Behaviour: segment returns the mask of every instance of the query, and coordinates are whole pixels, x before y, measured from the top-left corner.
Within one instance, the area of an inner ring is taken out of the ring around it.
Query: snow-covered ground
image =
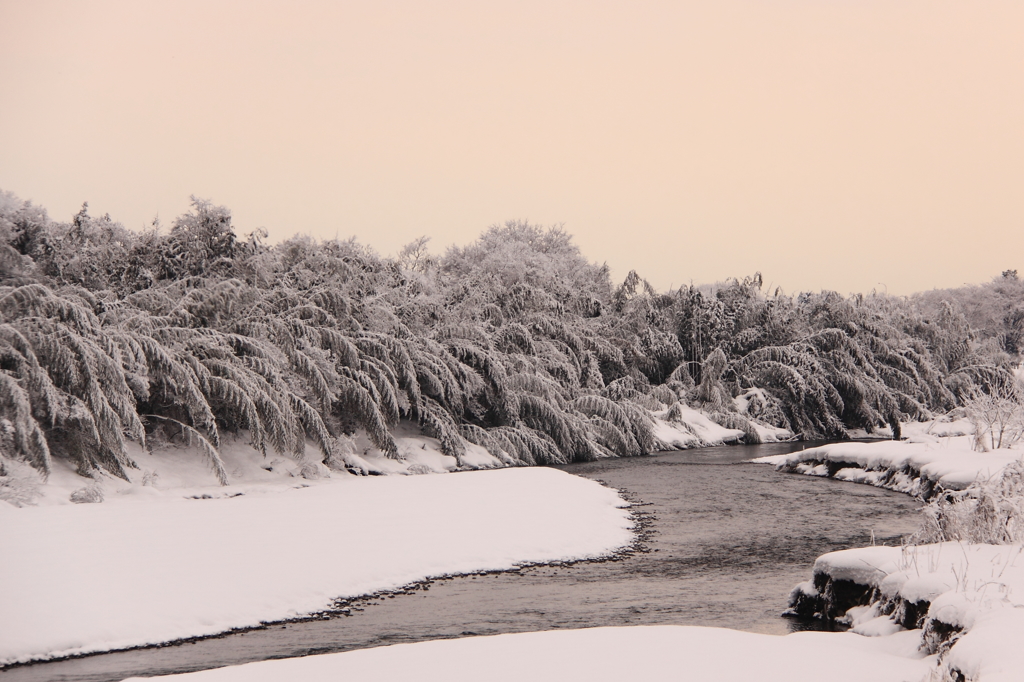
[[[902,439],[908,442],[930,442],[935,443],[944,442],[940,439],[958,438],[973,435],[975,431],[974,424],[968,420],[963,418],[955,419],[940,418],[919,422],[901,422],[901,432]],[[885,426],[876,428],[870,433],[863,429],[849,429],[848,433],[852,439],[892,439],[891,427]]]
[[[0,501],[0,586],[0,664],[120,648],[219,632],[322,610],[336,598],[395,588],[431,576],[510,568],[517,564],[594,557],[627,545],[633,537],[627,505],[615,492],[592,481],[547,468],[516,468],[426,476],[358,476],[314,470],[307,481],[301,464],[278,458],[266,460],[239,444],[221,450],[234,484],[220,488],[192,451],[163,453],[157,460],[135,453],[143,468],[132,484],[110,480],[94,483],[60,467],[33,497],[37,504],[19,508]],[[103,488],[102,504],[70,504],[68,495],[84,487]],[[425,439],[414,464],[425,472],[436,458],[427,452]]]
[[[1021,457],[1022,452],[1018,450],[997,450],[989,452],[978,452],[971,450],[971,437],[950,437],[928,442],[881,441],[870,443],[846,442],[830,444],[787,454],[758,458],[755,462],[775,465],[778,469],[816,476],[830,476],[837,479],[874,485],[927,498],[938,490],[963,490],[976,481],[989,480],[997,476],[1007,465]]]
[[[804,632],[781,637],[716,628],[676,626],[645,626],[522,633],[405,644],[340,653],[255,663],[156,679],[195,682],[261,682],[284,680],[311,682],[346,680],[453,682],[562,682],[582,680],[598,682],[693,680],[724,682],[796,682],[822,680],[833,682],[917,682],[927,675],[931,661],[917,652],[914,637],[868,638],[846,633]]]
[[[44,483],[30,466],[8,460],[4,464],[14,475],[0,478],[0,508],[5,500],[17,506],[70,505],[72,496],[113,502],[133,498],[230,497],[255,491],[286,490],[331,477],[346,476],[345,472],[331,471],[317,460],[322,456],[316,447],[307,442],[305,458],[296,459],[272,453],[265,457],[250,446],[244,432],[239,437],[224,437],[218,450],[224,463],[229,485],[220,486],[214,473],[206,467],[201,454],[194,448],[157,445],[152,453],[129,441],[129,455],[139,468],[127,470],[130,482],[101,473],[94,478],[79,476],[67,460],[55,458],[50,478]],[[362,432],[347,443],[352,451],[345,455],[346,466],[353,471],[371,475],[445,473],[460,469],[454,457],[444,455],[437,440],[422,435],[414,425],[402,421],[392,432],[402,459],[391,459],[372,446]],[[463,470],[501,468],[504,464],[481,447],[464,440]]]

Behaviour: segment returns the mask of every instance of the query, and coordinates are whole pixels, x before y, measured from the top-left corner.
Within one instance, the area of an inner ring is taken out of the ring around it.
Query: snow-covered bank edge
[[[227,637],[248,632],[269,629],[276,626],[353,616],[384,599],[415,595],[419,591],[425,591],[435,584],[460,579],[521,572],[536,568],[555,567],[565,568],[581,564],[598,564],[623,561],[637,553],[647,551],[645,543],[651,532],[649,514],[629,506],[631,516],[634,520],[634,537],[630,543],[601,555],[578,558],[569,558],[546,561],[524,561],[507,568],[471,570],[427,576],[392,589],[384,589],[364,594],[335,598],[326,608],[291,617],[262,621],[257,624],[232,628],[212,634],[205,634],[178,638],[165,641],[114,648],[107,648],[49,655],[10,662],[0,661],[0,672],[40,664],[52,663],[107,654],[168,647]]]
[[[901,547],[868,547],[823,554],[815,563],[812,580],[795,587],[790,598],[790,612],[797,616],[836,619],[851,626],[852,633],[872,637],[887,636],[907,630],[919,630],[918,647],[923,654],[936,656],[939,674],[943,680],[979,680],[997,682],[1016,680],[1024,669],[1024,653],[1019,646],[1024,637],[1024,549],[1019,545],[990,545],[949,542],[936,544]]]
[[[417,426],[410,422],[400,422],[391,432],[398,446],[399,458],[389,458],[372,444],[363,432],[358,432],[350,441],[353,452],[345,456],[347,468],[352,473],[377,475],[397,474],[442,473],[448,471],[516,466],[500,452],[490,451],[463,438],[459,438],[467,451],[460,464],[454,457],[444,455],[439,441],[423,434]],[[747,443],[773,443],[791,440],[794,436],[789,430],[772,426],[738,414],[724,413],[716,416],[679,403],[657,410],[645,410],[652,424],[653,448],[649,454],[661,451],[681,450]],[[734,421],[737,429],[721,425]]]
[[[973,452],[965,442],[912,443],[893,441],[882,441],[873,443],[843,442],[810,448],[793,453],[757,458],[752,462],[771,464],[781,471],[830,478],[857,483],[867,484],[912,495],[927,501],[943,492],[964,490],[977,481],[993,480],[1007,466],[1021,457],[1022,452],[1006,450],[987,452]]]
[[[307,488],[251,488],[244,494],[217,498],[128,494],[101,504],[23,507],[0,506],[0,543],[6,554],[0,565],[0,582],[6,586],[0,630],[0,661],[4,664],[52,659],[188,639],[324,612],[341,599],[400,589],[431,577],[514,569],[529,564],[613,558],[636,543],[636,525],[628,503],[614,491],[590,480],[547,468],[516,468],[438,476],[339,477],[303,483]]]

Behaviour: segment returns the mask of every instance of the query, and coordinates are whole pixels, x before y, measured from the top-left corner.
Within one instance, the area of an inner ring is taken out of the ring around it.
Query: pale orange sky
[[[617,280],[634,268],[659,288],[763,272],[765,284],[799,289],[902,293],[987,280],[1010,267],[1024,272],[1024,2],[815,0],[668,2],[140,2],[56,2],[0,0],[0,187],[48,208],[52,217],[67,221],[83,202],[137,230],[159,215],[166,226],[187,208],[190,193],[230,207],[241,232],[264,226],[275,241],[300,232],[328,238],[354,236],[387,255],[424,233],[435,252],[473,240],[488,225],[513,219],[565,224],[589,259],[610,264]]]

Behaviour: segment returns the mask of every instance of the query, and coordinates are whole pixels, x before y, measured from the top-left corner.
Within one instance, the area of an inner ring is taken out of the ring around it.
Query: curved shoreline
[[[604,556],[633,539],[626,502],[603,486],[553,469],[513,468],[468,473],[462,476],[346,477],[299,489],[256,491],[243,496],[198,502],[176,498],[123,498],[96,505],[51,506],[1,510],[0,541],[8,550],[0,575],[5,584],[19,586],[5,601],[5,618],[0,624],[0,658],[9,664],[211,635],[322,611],[336,598],[391,590],[431,576],[510,568],[524,563]],[[75,566],[75,580],[64,579],[66,566]]]
[[[201,635],[108,650],[84,652],[46,658],[41,658],[0,665],[0,673],[21,668],[128,652],[170,648],[203,641],[223,639],[244,633],[270,629],[275,627],[351,616],[380,600],[410,595],[422,590],[427,591],[432,585],[461,578],[515,573],[532,568],[565,567],[581,564],[597,564],[621,561],[638,553],[646,552],[646,542],[654,531],[652,516],[639,508],[648,505],[626,490],[612,487],[601,481],[595,481],[616,493],[629,504],[629,516],[633,526],[631,532],[633,536],[629,543],[602,556],[575,559],[534,562],[523,562],[511,568],[463,572],[429,576],[394,589],[387,589],[365,594],[333,599],[331,607],[296,617],[262,622],[257,625],[234,628],[210,635]]]

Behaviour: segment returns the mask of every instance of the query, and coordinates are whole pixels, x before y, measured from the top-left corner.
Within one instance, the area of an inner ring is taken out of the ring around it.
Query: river
[[[340,651],[439,638],[593,626],[673,624],[717,626],[777,635],[815,626],[780,617],[792,586],[809,578],[813,559],[827,552],[875,542],[893,544],[917,528],[920,503],[907,496],[862,485],[777,472],[770,466],[748,463],[751,458],[805,448],[805,443],[706,448],[558,467],[626,491],[649,521],[649,533],[640,550],[614,561],[531,567],[520,571],[435,580],[426,587],[355,603],[351,615],[282,624],[199,641],[16,667],[0,673],[1,682],[43,681],[101,682],[136,675],[169,674],[260,660]]]

